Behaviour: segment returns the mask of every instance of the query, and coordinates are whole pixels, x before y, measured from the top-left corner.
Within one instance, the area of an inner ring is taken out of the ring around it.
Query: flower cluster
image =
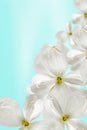
[[[67,22],[67,30],[65,31],[61,31],[56,34],[57,43],[53,45],[49,44],[44,46],[41,51],[38,55],[35,60],[35,63],[36,75],[33,77],[31,85],[27,88],[27,95],[24,106],[22,113],[20,107],[16,101],[10,98],[6,97],[0,97],[0,125],[6,126],[9,127],[17,127],[21,130],[66,130],[64,129],[71,130],[87,130],[87,124],[81,121],[81,118],[87,116],[87,90],[82,87],[87,85],[87,29],[87,0],[74,0],[74,2],[76,6],[81,12],[81,14],[75,14],[72,19],[68,24]],[[42,117],[41,120],[36,120],[39,118],[37,117]]]

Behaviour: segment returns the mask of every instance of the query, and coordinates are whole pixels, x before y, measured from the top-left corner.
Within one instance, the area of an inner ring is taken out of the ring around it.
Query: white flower
[[[77,95],[72,94],[74,95],[71,94],[73,93],[68,93],[68,95],[65,95],[65,94],[60,97],[57,98],[57,99],[53,97],[52,96],[48,98],[49,99],[45,101],[45,106],[44,117],[49,120],[50,119],[51,121],[52,119],[54,123],[55,121],[55,127],[57,127],[59,121],[60,124],[61,122],[61,127],[59,129],[63,127],[64,130],[65,127],[70,128],[67,130],[80,130],[76,128],[87,128],[87,125],[83,123],[82,124],[79,120],[79,118],[83,117],[82,113],[83,109],[84,101],[82,97],[83,96]],[[69,129],[72,128],[74,129]],[[87,129],[82,129],[85,130]],[[50,126],[49,127],[50,129]]]
[[[0,97],[0,125],[11,127],[22,127],[18,129],[21,130],[38,130],[40,126],[40,122],[33,123],[32,121],[37,117],[38,117],[42,110],[42,103],[37,98],[35,95],[32,95],[28,97],[27,96],[23,111],[23,113],[22,113],[20,108],[16,101],[7,97]]]
[[[73,69],[76,71],[76,70],[79,71],[82,76],[83,80],[86,81],[87,81],[87,32],[84,28],[80,27],[78,28],[76,28],[73,33],[73,39],[75,43],[74,49],[70,50],[70,51],[67,56],[68,56],[70,64],[71,64]]]
[[[73,45],[74,43],[72,39],[73,30],[72,29],[71,23],[67,23],[66,26],[66,31],[65,32],[63,31],[58,32],[56,35],[56,37],[59,43],[62,43],[67,42],[65,41],[69,39],[70,40],[70,44]]]
[[[83,82],[80,75],[77,73],[71,72],[67,72],[70,70],[66,69],[69,67],[64,57],[63,56],[58,54],[54,55],[51,54],[51,56],[47,57],[46,56],[41,59],[38,58],[36,62],[36,70],[38,74],[34,77],[32,82],[31,89],[33,92],[41,97],[43,94],[44,96],[50,92],[55,90],[59,93],[61,92],[59,91],[64,91],[64,87],[65,89],[69,88],[80,87],[78,86],[83,85]]]
[[[73,23],[78,23],[76,22],[82,21],[84,25],[85,24],[87,23],[87,0],[74,0],[75,2],[76,7],[82,12],[74,15],[73,14],[73,19],[72,17]]]

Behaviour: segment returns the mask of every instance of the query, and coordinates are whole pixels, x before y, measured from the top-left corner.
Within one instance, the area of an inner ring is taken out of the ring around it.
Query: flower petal
[[[87,130],[87,124],[86,124],[83,122],[79,120],[71,120],[70,123],[75,129],[76,130]]]
[[[77,74],[74,72],[70,73],[69,73],[64,76],[64,78],[65,82],[75,85],[84,85],[84,82],[80,74],[77,73]]]
[[[72,125],[68,123],[66,126],[67,130],[78,130],[76,129],[72,126]]]
[[[82,11],[85,12],[87,12],[87,0],[74,0],[74,2],[77,8]]]
[[[48,96],[48,93],[53,86],[54,86],[55,82],[55,78],[53,76],[52,78],[44,75],[41,75],[37,74],[33,79],[31,87],[31,91],[37,95],[39,99],[40,98],[44,98],[47,94]]]
[[[81,95],[78,93],[79,94],[75,94],[71,96],[70,97],[67,101],[66,110],[65,108],[66,113],[69,113],[72,119],[75,119],[80,117],[81,118],[83,116],[82,113],[84,105],[84,101]]]
[[[61,31],[56,34],[57,41],[60,41],[58,42],[63,43],[67,40],[68,36],[67,32],[65,32]]]
[[[70,38],[70,43],[73,48],[75,45],[74,40],[73,42],[72,36],[68,37]]]
[[[53,120],[49,118],[47,120],[46,118],[44,125],[46,127],[43,127],[47,130],[64,130],[64,124],[63,124],[56,120]]]
[[[63,92],[62,90],[60,95],[60,92],[57,96],[56,94],[56,100],[57,98],[56,103],[57,105],[58,103],[63,113],[64,114],[68,114],[72,117],[70,118],[76,118],[80,116],[80,118],[83,114],[82,113],[84,105],[84,100],[81,94],[82,93],[77,92],[77,90],[73,89],[69,90],[71,89],[67,89],[68,87],[66,89],[65,88]],[[59,111],[58,108],[57,110]]]
[[[57,45],[60,49],[61,54],[66,58],[66,56],[69,50],[68,49],[64,43],[62,43],[58,42]]]
[[[67,55],[68,59],[69,59],[69,63],[73,64],[71,63],[76,64],[74,63],[79,62],[79,59],[81,62],[84,56],[85,56],[83,51],[82,51],[79,49],[73,49],[69,51]]]
[[[59,73],[63,73],[66,69],[68,67],[67,62],[65,57],[58,53],[53,54],[55,53],[50,53],[50,55],[48,56],[44,55],[46,56],[43,56],[43,52],[41,53],[40,54],[36,59],[35,64],[36,70],[38,73],[47,75],[52,76],[57,75]],[[62,64],[62,68],[61,66]]]
[[[45,84],[51,82],[52,81],[52,85],[54,81],[53,80],[55,78],[47,75],[45,75],[38,74],[34,76],[32,80],[32,84],[35,84],[40,85],[38,84],[43,83],[44,87],[45,85]],[[47,85],[48,85],[49,84],[47,84]]]
[[[67,33],[72,32],[72,27],[70,22],[69,21],[66,25],[66,27]]]
[[[72,22],[75,24],[81,21],[82,19],[82,14],[74,14],[72,17]]]
[[[74,29],[73,34],[72,36],[73,40],[78,47],[79,48],[80,48],[86,51],[87,49],[87,31],[83,28],[85,27],[78,27]]]
[[[44,111],[43,116],[44,114],[45,119],[50,118],[51,120],[51,116],[53,120],[58,120],[56,119],[60,118],[61,112],[61,108],[59,107],[57,111],[57,109],[54,105],[53,102],[53,98],[49,96],[44,102]],[[58,112],[58,110],[59,110],[59,111]]]
[[[33,94],[33,95],[28,96],[26,99],[24,107],[24,114],[25,118],[29,120],[31,123],[31,119],[32,121],[34,119],[40,115],[43,109],[43,106],[41,100],[38,99],[36,95]]]
[[[72,92],[72,88],[67,85],[67,84],[64,83],[61,85],[60,86],[56,85],[55,88],[50,92],[50,95],[51,95],[54,97],[58,100],[58,102],[60,102],[62,108],[65,105],[66,102],[68,97],[69,98],[70,95],[68,94]],[[61,97],[62,97],[62,101],[61,101]],[[65,98],[65,97],[67,97]],[[67,96],[66,95],[67,95]],[[59,101],[60,100],[60,101]],[[64,100],[64,101],[63,101]]]
[[[18,128],[21,124],[21,121],[24,119],[19,106],[16,101],[7,97],[0,97],[0,125],[12,127],[17,127],[18,125]]]
[[[86,70],[87,66],[87,59],[84,60],[84,61],[79,67],[80,72],[85,83],[87,83],[87,68]]]
[[[45,97],[48,93],[49,91],[49,89],[47,85],[48,84],[42,83],[38,84],[32,84],[31,87],[32,92],[36,94],[38,97],[39,99],[40,97],[40,99]],[[49,81],[49,83],[50,83],[50,82]],[[49,87],[50,87],[50,86],[49,85]]]
[[[49,59],[49,57],[57,55],[61,53],[61,46],[57,45],[54,45],[48,44],[44,46],[41,50],[39,56],[38,54],[35,60],[35,64],[36,70],[37,72],[37,68],[42,66],[44,67],[43,64],[44,61],[45,63],[45,58]],[[40,69],[41,68],[39,68],[39,69]],[[42,72],[42,69],[41,70]]]
[[[33,123],[32,123],[29,129],[30,130],[48,130],[44,128],[46,128],[44,122],[45,121],[41,121]]]

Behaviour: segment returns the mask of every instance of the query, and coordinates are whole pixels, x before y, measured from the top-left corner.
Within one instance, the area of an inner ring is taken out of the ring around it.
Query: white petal
[[[76,129],[72,126],[72,125],[68,123],[67,126],[67,130],[78,130]]]
[[[82,14],[74,14],[72,17],[72,22],[75,24],[81,21],[82,19]]]
[[[80,85],[70,84],[72,83],[66,82],[65,83],[66,87],[67,87],[72,91],[78,90],[82,87]]]
[[[57,45],[59,49],[60,47],[60,51],[63,56],[66,57],[68,50],[68,49],[64,43],[59,43],[58,41]]]
[[[62,91],[60,91],[60,93],[57,94],[55,94],[55,96],[57,100],[57,102],[60,106],[62,110],[63,114],[72,114],[72,108],[69,108],[69,109],[67,107],[70,102],[74,96],[74,100],[75,98],[80,97],[78,95],[81,95],[80,94],[75,92],[76,89],[70,89],[68,88],[68,85],[63,88]],[[83,103],[84,102],[82,96],[81,96],[81,103]],[[73,87],[74,88],[74,87]],[[57,92],[56,93],[57,93]],[[72,102],[73,103],[73,102]],[[83,104],[82,104],[83,105]],[[73,107],[74,107],[74,106]]]
[[[87,124],[84,123],[84,122],[77,120],[71,120],[70,124],[76,129],[74,130],[87,130]]]
[[[75,45],[74,40],[73,42],[72,36],[68,37],[70,38],[70,43],[73,48]]]
[[[61,108],[63,112],[63,114],[68,114],[72,117],[70,118],[75,118],[80,116],[81,118],[84,104],[84,100],[81,94],[74,92],[76,91],[72,89],[72,90],[67,89],[65,90],[64,88],[64,92],[63,90],[60,95],[56,96],[57,100],[57,105],[58,103]],[[57,108],[57,107],[55,108],[59,111]]]
[[[40,98],[43,98],[48,94],[50,86],[48,87],[49,84],[48,85],[45,83],[42,83],[38,84],[32,84],[31,88],[32,92],[36,94],[38,97],[38,98],[42,99]],[[47,82],[49,83],[50,83],[51,82]]]
[[[70,22],[69,21],[66,25],[66,27],[67,33],[72,32],[72,27]]]
[[[87,83],[87,60],[86,58],[82,64],[81,64],[79,68],[80,70],[80,72],[85,83],[86,81]]]
[[[48,57],[49,60],[49,56],[50,58],[52,55],[52,57],[59,54],[64,56],[64,58],[66,53],[67,55],[68,49],[63,43],[59,42],[57,43],[59,44],[53,44],[55,45],[48,44],[42,48],[40,54],[36,57],[38,58],[42,57],[40,58],[42,59],[46,57]]]
[[[58,99],[60,99],[61,96],[66,95],[67,95],[71,96],[67,93],[73,92],[71,91],[75,90],[76,87],[77,89],[76,85],[72,85],[71,87],[71,84],[69,84],[63,83],[63,84],[59,86],[59,85],[56,84],[55,88],[54,86],[54,90],[53,88],[51,92],[50,90],[50,95],[51,95],[57,98]],[[67,98],[69,98],[68,96]],[[64,98],[65,98],[65,97],[64,96]]]
[[[55,110],[54,116],[51,114],[53,113],[51,109],[52,109],[52,105],[49,107],[48,108],[47,114],[52,115],[48,117],[52,118],[51,117],[54,119],[54,117],[57,119],[61,117],[62,115],[67,114],[69,114],[72,120],[72,118],[77,118],[82,116],[82,112],[84,104],[84,101],[81,95],[79,94],[77,94],[77,95],[71,92],[72,91],[67,91],[70,92],[66,94],[66,93],[62,95],[58,98],[57,97],[57,101],[56,104],[58,104],[59,107],[57,107],[57,105],[53,104],[53,108],[55,108],[52,110]],[[63,113],[61,116],[61,111],[61,109]]]
[[[41,100],[38,99],[36,95],[31,95],[27,97],[25,102],[24,109],[24,114],[25,118],[29,120],[30,121],[34,119],[40,115],[43,109],[43,106]]]
[[[46,75],[52,76],[64,73],[64,72],[68,66],[67,63],[66,59],[62,56],[58,54],[56,55],[52,55],[49,57],[43,57],[45,58],[42,57],[41,59],[37,59],[36,64],[36,69],[38,73],[42,73]]]
[[[67,101],[66,110],[65,109],[66,113],[69,113],[72,119],[79,118],[80,117],[81,118],[82,117],[82,113],[84,104],[84,101],[81,95],[77,94],[76,96],[75,94],[71,96],[70,97]]]
[[[40,53],[37,57],[37,58],[40,57],[48,57],[52,55],[54,55],[58,53],[61,53],[61,49],[60,46],[48,44],[44,46],[43,47],[40,52]]]
[[[33,77],[32,82],[34,84],[40,85],[38,84],[42,83],[44,87],[47,83],[48,86],[48,83],[52,81],[52,84],[54,82],[53,79],[55,78],[50,76],[38,74],[37,75]]]
[[[87,12],[87,0],[74,0],[76,7],[80,10],[84,12]]]
[[[84,104],[82,112],[82,117],[87,117],[87,90],[85,89],[80,89],[76,91],[76,94],[78,94],[82,96],[84,103]]]
[[[35,62],[35,67],[37,72],[42,73],[50,73],[48,67],[49,69],[49,65],[47,61],[52,57],[56,57],[56,55],[63,54],[61,52],[62,48],[61,50],[61,45],[60,44],[56,45],[52,45],[48,44],[49,45],[44,46],[41,50],[40,54],[36,57]]]
[[[48,130],[44,128],[46,127],[45,126],[44,121],[39,121],[41,122],[32,123],[29,129],[30,130]]]
[[[78,49],[73,49],[69,51],[67,55],[68,58],[70,63],[73,64],[71,63],[76,64],[74,63],[79,62],[79,59],[81,61],[84,56],[84,52]]]
[[[64,124],[63,124],[56,120],[52,120],[52,117],[50,120],[49,118],[45,120],[44,126],[45,130],[64,130]]]
[[[83,27],[85,25],[87,25],[87,18],[84,17],[84,13],[83,15],[82,20]]]
[[[55,97],[51,97],[51,100],[55,109],[59,115],[62,115],[63,113],[62,109],[60,105]]]
[[[0,97],[0,125],[2,125],[12,127],[16,127],[21,125],[21,122],[23,118],[20,108],[16,101],[7,97]]]
[[[29,85],[26,90],[28,96],[34,94],[31,89],[31,85]]]
[[[48,93],[51,88],[53,88],[53,87],[55,84],[55,77],[51,77],[53,78],[43,75],[41,75],[37,74],[33,79],[31,87],[32,92],[35,93],[38,97],[39,98],[44,98]]]
[[[44,110],[43,114],[46,119],[48,118],[51,119],[51,116],[53,120],[55,120],[59,118],[60,118],[61,111],[60,107],[59,109],[60,111],[57,110],[55,106],[54,107],[52,100],[54,100],[50,97],[48,97],[44,102]]]
[[[73,35],[72,36],[73,40],[78,47],[86,51],[87,49],[87,31],[82,27],[78,27],[74,29],[76,30],[73,31]]]
[[[67,82],[74,85],[84,85],[84,81],[82,79],[81,75],[77,73],[77,74],[74,72],[70,73],[69,73],[64,76],[65,83],[66,82]]]
[[[61,31],[57,33],[56,36],[57,40],[61,43],[65,42],[66,41],[68,37],[67,32],[66,32]]]

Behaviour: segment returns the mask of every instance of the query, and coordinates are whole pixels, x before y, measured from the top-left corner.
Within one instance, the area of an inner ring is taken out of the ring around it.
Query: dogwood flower
[[[74,15],[73,16],[72,20],[73,22],[74,23],[78,23],[76,22],[82,21],[84,25],[85,24],[87,23],[87,0],[74,0],[75,4],[75,6],[82,12]]]
[[[6,97],[0,97],[0,125],[11,127],[20,127],[19,130],[38,130],[40,126],[40,123],[42,122],[38,122],[34,123],[32,121],[37,117],[38,117],[42,110],[42,105],[40,101],[40,99],[39,101],[35,95],[32,95],[28,97],[27,96],[23,111],[23,113],[22,113],[20,108],[16,101],[10,98]]]
[[[31,88],[32,91],[39,94],[40,96],[40,92],[44,93],[45,94],[54,90],[55,88],[57,92],[60,93],[60,91],[63,91],[65,87],[67,89],[68,87],[72,88],[73,86],[73,88],[77,86],[78,88],[81,85],[83,85],[83,81],[80,74],[72,72],[68,72],[68,67],[69,67],[65,59],[65,58],[58,54],[59,55],[52,55],[52,53],[50,58],[50,56],[48,57],[43,57],[39,62],[39,58],[36,62],[36,67],[37,75],[33,78]]]
[[[86,79],[87,75],[87,68],[86,70],[87,62],[87,32],[84,28],[80,27],[78,28],[76,28],[73,33],[73,39],[75,43],[75,47],[72,49],[70,51],[67,56],[68,56],[70,64],[72,65],[72,67],[75,71],[79,71],[82,76],[82,78],[85,80],[83,81],[87,81],[87,77]]]
[[[67,41],[68,40],[70,40],[71,45],[75,44],[74,43],[72,37],[73,32],[72,28],[71,23],[67,23],[66,26],[66,31],[61,31],[56,34],[56,37],[59,42],[59,43],[63,43]]]
[[[73,94],[72,96],[72,93],[67,94],[69,95],[65,95],[65,94],[60,97],[57,98],[57,99],[51,96],[47,99],[49,100],[46,100],[45,105],[44,117],[47,119],[53,120],[55,127],[57,127],[58,123],[58,121],[61,125],[59,129],[62,130],[62,126],[63,128],[63,130],[64,130],[65,126],[66,128],[67,126],[68,130],[87,130],[84,128],[87,128],[87,125],[83,123],[80,122],[79,118],[83,116],[82,113],[83,109],[84,101],[80,95],[75,95]],[[50,125],[49,128],[50,130]]]

